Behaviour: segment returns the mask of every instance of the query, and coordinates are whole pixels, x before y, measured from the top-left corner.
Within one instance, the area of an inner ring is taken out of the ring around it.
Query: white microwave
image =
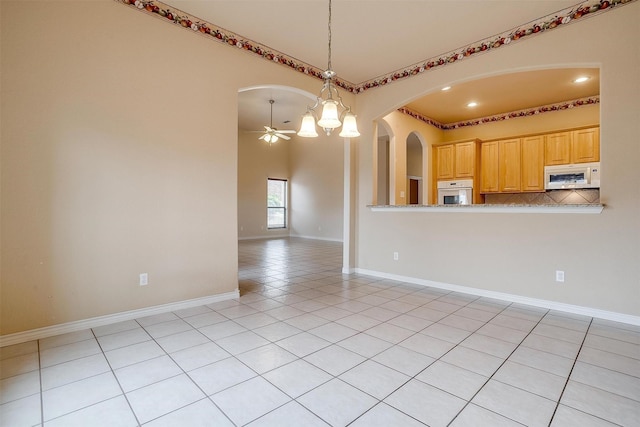
[[[599,162],[587,163],[548,166],[544,167],[545,183],[545,190],[566,189],[599,188],[601,171]]]

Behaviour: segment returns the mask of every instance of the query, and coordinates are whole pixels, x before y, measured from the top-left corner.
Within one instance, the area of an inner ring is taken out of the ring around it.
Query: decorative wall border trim
[[[637,0],[588,0],[574,8],[568,8],[559,13],[546,16],[499,34],[440,55],[361,83],[356,84],[337,78],[335,84],[348,92],[359,93],[369,89],[378,87],[462,60],[470,56],[488,52],[526,38],[556,29],[586,16],[592,16],[627,3],[635,2]],[[113,0],[119,3],[132,7],[142,12],[192,31],[213,40],[241,49],[321,80],[323,70],[301,61],[269,47],[239,35],[156,0]]]
[[[410,109],[406,107],[399,108],[398,111],[442,130],[450,130],[464,127],[496,122],[542,114],[543,113],[559,111],[589,105],[600,104],[600,96],[593,96],[579,99],[520,110],[512,112],[503,113],[496,115],[464,121],[446,124],[441,123]]]
[[[239,289],[231,292],[210,296],[171,303],[149,307],[71,322],[0,336],[0,348],[10,345],[41,339],[66,333],[74,332],[115,323],[168,312],[205,305],[236,298],[239,298]]]
[[[495,299],[513,303],[523,304],[547,309],[554,310],[591,317],[640,326],[640,316],[636,316],[593,308],[580,306],[553,301],[534,298],[499,292],[445,283],[387,273],[360,268],[356,268],[354,273],[409,283],[417,285],[431,287],[483,297]]]

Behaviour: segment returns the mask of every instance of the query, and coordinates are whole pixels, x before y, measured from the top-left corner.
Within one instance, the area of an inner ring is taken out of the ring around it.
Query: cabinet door
[[[499,156],[498,149],[498,141],[481,143],[480,154],[481,158],[480,175],[480,193],[493,193],[499,191],[499,165],[498,160]]]
[[[436,180],[447,180],[454,179],[454,146],[451,144],[447,145],[439,146],[436,147]]]
[[[574,163],[598,162],[600,160],[599,151],[599,128],[591,128],[589,129],[585,129],[573,131],[572,136],[571,162]]]
[[[571,158],[570,154],[571,150],[571,132],[562,132],[553,134],[546,135],[545,144],[545,165],[554,165],[567,164],[571,163]]]
[[[455,145],[455,179],[464,178],[473,179],[475,174],[476,152],[476,146],[475,142],[468,142],[464,143],[459,143]]]
[[[533,136],[521,139],[522,169],[522,191],[529,192],[544,191],[544,136]]]
[[[521,192],[521,154],[520,139],[512,139],[510,140],[503,140],[499,141],[499,148],[498,152],[499,162],[499,192]]]

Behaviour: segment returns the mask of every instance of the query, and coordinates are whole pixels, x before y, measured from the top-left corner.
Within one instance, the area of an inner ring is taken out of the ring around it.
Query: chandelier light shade
[[[307,107],[307,111],[303,116],[300,130],[297,135],[303,137],[317,137],[316,126],[316,119],[318,124],[324,131],[328,137],[333,130],[342,126],[342,130],[339,135],[342,137],[356,137],[360,136],[357,127],[356,117],[351,111],[351,107],[345,106],[333,81],[336,75],[331,66],[331,0],[329,0],[328,39],[328,63],[327,70],[322,73],[324,83],[315,104]],[[321,115],[319,121],[316,110],[321,106]]]

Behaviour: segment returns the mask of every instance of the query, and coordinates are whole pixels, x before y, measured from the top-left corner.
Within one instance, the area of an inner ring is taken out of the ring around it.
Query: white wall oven
[[[473,192],[473,180],[459,180],[455,181],[437,181],[438,198],[437,203],[440,205],[468,205],[472,204]]]

